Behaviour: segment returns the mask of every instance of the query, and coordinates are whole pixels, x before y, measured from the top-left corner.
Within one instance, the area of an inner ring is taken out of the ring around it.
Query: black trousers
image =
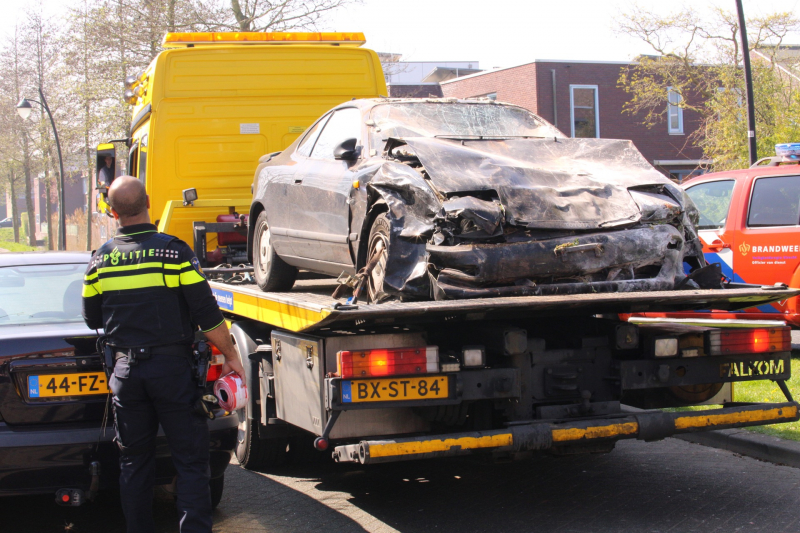
[[[212,526],[210,489],[209,434],[206,420],[194,412],[194,404],[201,392],[194,382],[188,357],[160,355],[131,364],[126,356],[117,360],[110,381],[113,399],[117,440],[120,450],[120,492],[128,533],[152,533],[155,529],[152,504],[155,475],[155,445],[159,422],[163,427],[177,474],[177,505],[179,513],[181,533],[211,532]]]

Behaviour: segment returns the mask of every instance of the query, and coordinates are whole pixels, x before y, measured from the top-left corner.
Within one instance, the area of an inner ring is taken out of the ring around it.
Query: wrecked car
[[[354,100],[338,106],[319,119],[285,151],[262,157],[255,177],[248,242],[256,282],[263,291],[290,290],[300,269],[338,277],[342,285],[335,296],[354,294],[376,302],[392,299],[407,300],[664,290],[719,286],[720,276],[707,268],[695,229],[698,212],[685,193],[646,161],[630,140],[568,138],[543,119],[521,107],[487,100],[385,99]]]

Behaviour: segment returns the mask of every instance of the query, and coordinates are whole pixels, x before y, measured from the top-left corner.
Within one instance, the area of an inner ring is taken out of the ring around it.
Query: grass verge
[[[746,402],[769,402],[774,403],[787,401],[777,384],[768,380],[744,382],[734,384],[734,400]],[[800,441],[800,421],[787,423],[752,427],[747,429],[756,432],[792,440]],[[796,401],[800,396],[800,358],[791,358],[792,377],[787,383],[791,393]]]
[[[36,250],[38,248],[29,246],[22,242],[18,243],[14,242],[13,232],[13,228],[0,228],[0,248],[2,248],[12,252]],[[24,240],[21,235],[20,241]]]

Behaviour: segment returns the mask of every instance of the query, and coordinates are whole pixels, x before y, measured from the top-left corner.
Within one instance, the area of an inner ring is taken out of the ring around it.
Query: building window
[[[575,138],[599,138],[599,120],[598,97],[598,87],[595,85],[570,85],[571,136]]]
[[[683,123],[683,110],[680,106],[682,99],[681,94],[670,87],[668,87],[668,134],[684,134]]]

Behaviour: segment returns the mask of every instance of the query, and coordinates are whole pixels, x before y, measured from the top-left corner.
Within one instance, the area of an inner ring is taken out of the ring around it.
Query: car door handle
[[[301,184],[303,180],[301,179],[295,179],[294,182],[294,184]]]
[[[725,243],[719,239],[715,239],[712,243],[708,244],[707,247],[710,251],[717,252],[721,251],[722,249],[731,248],[731,246],[729,243]]]

